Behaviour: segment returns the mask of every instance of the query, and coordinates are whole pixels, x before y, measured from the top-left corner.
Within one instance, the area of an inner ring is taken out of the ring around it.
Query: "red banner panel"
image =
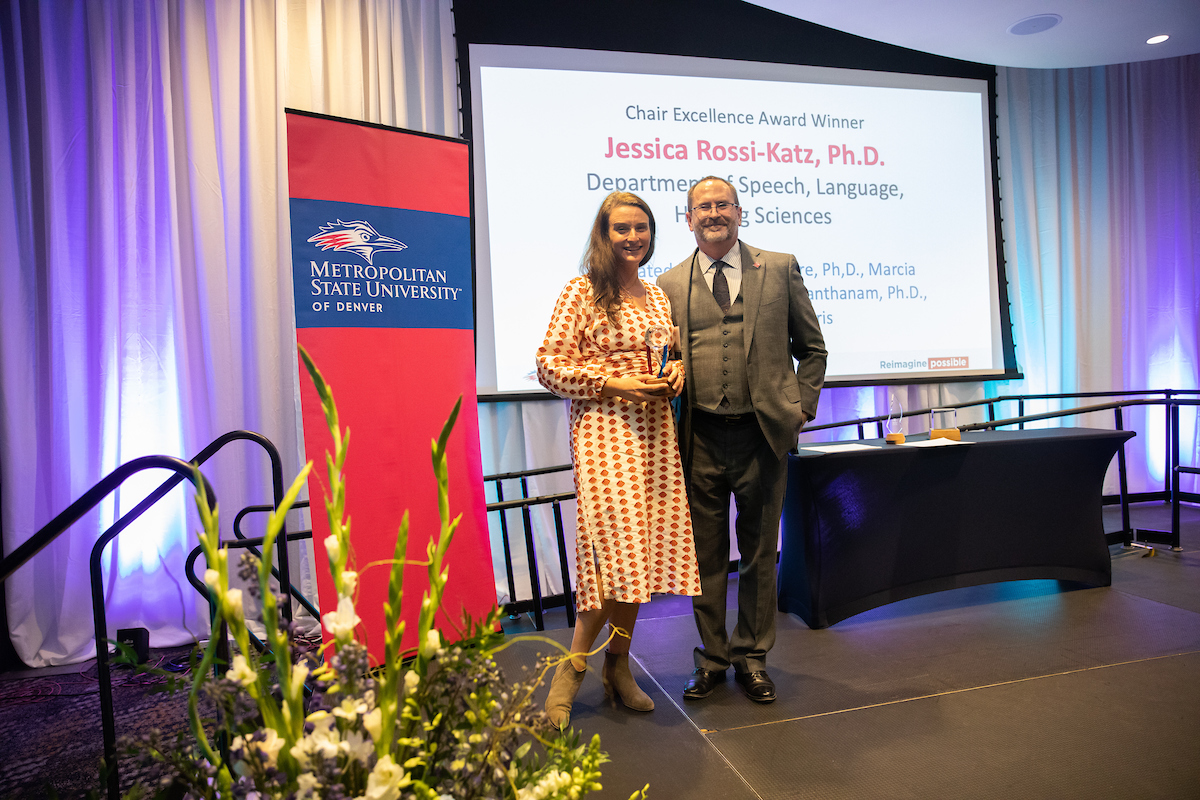
[[[450,573],[444,604],[446,634],[460,626],[464,612],[479,619],[496,604],[483,487],[475,388],[467,145],[462,141],[289,112],[288,129],[292,259],[298,342],[306,348],[332,389],[343,427],[352,430],[345,470],[353,563],[360,574],[356,605],[372,656],[381,659],[389,563],[392,556],[398,526],[406,508],[410,514],[409,560],[424,561],[427,543],[440,529],[430,447],[460,395],[464,402],[448,447],[451,515],[464,515],[446,558]],[[307,374],[300,375],[306,457],[316,462],[309,484],[319,592],[323,613],[336,608],[337,601],[323,543],[330,531],[322,500],[326,493],[325,453],[333,446],[318,399]],[[428,588],[426,567],[413,565],[406,568],[404,590],[405,648],[414,646],[421,594]]]

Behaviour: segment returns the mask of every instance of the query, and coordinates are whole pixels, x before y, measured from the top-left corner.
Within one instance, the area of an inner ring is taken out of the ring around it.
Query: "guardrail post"
[[[1165,405],[1164,411],[1165,455],[1165,463],[1167,467],[1164,476],[1164,492],[1170,500],[1172,496],[1172,484],[1171,465],[1178,464],[1178,451],[1177,444],[1173,445],[1173,439],[1170,413],[1173,403],[1174,390],[1168,389],[1164,391]]]
[[[1169,404],[1171,437],[1175,444],[1173,451],[1173,462],[1170,466],[1171,482],[1171,502],[1172,506],[1171,549],[1175,552],[1181,552],[1180,513],[1180,488],[1179,406],[1173,399]]]
[[[510,602],[515,602],[516,598],[515,577],[512,564],[512,556],[505,510],[499,511],[503,550],[505,559],[505,570]],[[496,480],[497,502],[504,502],[502,480]]]
[[[538,631],[544,631],[543,604],[536,551],[532,528],[531,514],[529,506],[525,504],[522,508],[522,514],[532,595],[535,627]]]
[[[1125,444],[1123,441],[1117,452],[1118,458],[1119,489],[1122,518],[1122,531],[1124,535],[1124,546],[1128,547],[1132,544],[1133,534],[1131,527],[1128,495],[1125,450]],[[1118,431],[1124,430],[1122,408],[1119,406],[1114,409],[1115,426]]]
[[[555,522],[562,582],[563,597],[568,627],[574,628],[575,624],[575,605],[571,586],[568,562],[566,552],[565,536],[560,502],[556,500],[552,504]]]

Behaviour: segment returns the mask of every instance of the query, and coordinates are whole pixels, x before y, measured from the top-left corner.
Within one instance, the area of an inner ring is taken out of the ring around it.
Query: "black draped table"
[[[804,449],[790,456],[779,568],[779,609],[800,616],[811,628],[823,628],[871,608],[922,594],[985,583],[1029,579],[1059,579],[1099,586],[1111,585],[1111,563],[1102,523],[1102,483],[1109,461],[1132,432],[1069,428],[1014,431],[980,431],[963,433],[963,444],[937,447],[885,446],[882,440],[862,441],[874,449],[822,453]]]

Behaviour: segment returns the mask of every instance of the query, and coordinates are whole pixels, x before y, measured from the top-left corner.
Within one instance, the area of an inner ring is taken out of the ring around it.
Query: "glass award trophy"
[[[885,425],[887,433],[884,440],[888,444],[903,444],[905,441],[905,436],[902,431],[903,423],[903,411],[902,404],[898,401],[894,395],[889,395],[889,413]]]
[[[930,428],[929,439],[945,438],[954,441],[961,441],[961,434],[956,426],[957,420],[957,413],[956,409],[950,408],[934,408],[930,410]],[[950,414],[951,427],[938,427],[938,415],[944,415]]]
[[[647,373],[661,378],[664,373],[669,354],[672,336],[670,329],[664,326],[651,326],[646,329],[644,337],[647,353]]]
[[[672,338],[671,330],[663,326],[649,326],[646,331],[644,337],[647,360],[647,372],[650,376],[645,383],[654,385],[651,393],[664,397],[670,396],[672,392],[668,378],[664,376],[669,356]]]

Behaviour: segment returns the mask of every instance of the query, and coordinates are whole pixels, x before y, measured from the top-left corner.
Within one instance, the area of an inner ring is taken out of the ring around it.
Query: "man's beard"
[[[726,223],[723,227],[718,227],[700,226],[698,229],[701,239],[707,243],[718,243],[727,241],[732,237],[733,231],[732,224]]]

